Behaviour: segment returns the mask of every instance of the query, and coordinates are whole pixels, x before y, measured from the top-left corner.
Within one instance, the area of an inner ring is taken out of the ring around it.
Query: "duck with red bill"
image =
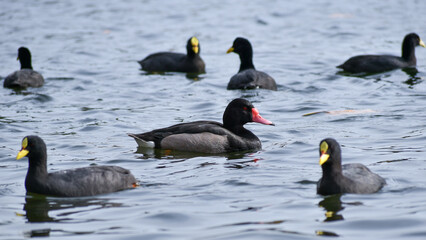
[[[158,129],[152,131],[139,134],[127,134],[134,138],[139,147],[144,147],[191,152],[210,153],[219,153],[254,150],[261,150],[261,143],[258,137],[250,131],[243,127],[247,122],[255,122],[267,125],[274,125],[272,122],[262,117],[254,106],[247,100],[238,97],[229,103],[223,115],[223,124],[215,121],[199,121],[177,124],[169,127]]]
[[[262,124],[275,126],[276,125],[272,122],[264,118],[260,115],[258,110],[255,108],[253,108],[252,111],[252,116],[253,116],[252,118],[253,122],[261,123]]]

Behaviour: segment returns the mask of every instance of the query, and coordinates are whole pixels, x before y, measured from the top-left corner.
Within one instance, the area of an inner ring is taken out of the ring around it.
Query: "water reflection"
[[[9,88],[13,91],[9,94],[12,95],[21,95],[25,96],[33,94],[32,92],[26,90],[28,89],[24,88],[15,87],[13,88]]]
[[[54,99],[50,96],[45,94],[36,93],[29,91],[25,88],[13,88],[11,93],[9,94],[12,95],[18,95],[27,96],[29,97],[25,98],[25,101],[29,101],[34,100],[38,102],[43,103],[48,102],[53,100]]]
[[[342,220],[344,219],[342,215],[341,215],[337,213],[344,209],[342,206],[341,198],[341,194],[334,194],[336,195],[325,196],[324,199],[319,202],[318,205],[326,210],[325,214],[326,218],[323,222],[334,221]]]
[[[204,78],[199,76],[202,74],[192,73],[186,73],[186,78],[190,80],[197,81],[199,81],[203,79]]]
[[[423,78],[416,75],[420,72],[418,72],[417,68],[411,67],[410,68],[406,68],[400,69],[404,72],[410,77],[405,81],[403,83],[409,85],[409,88],[413,88],[413,86],[423,82]],[[389,72],[377,73],[351,73],[343,71],[339,71],[335,74],[348,77],[350,77],[367,78],[371,76],[377,75],[377,77],[371,77],[378,81],[382,80],[383,76],[383,74],[388,74],[387,77],[390,77]]]
[[[47,229],[37,229],[29,231],[24,233],[25,237],[29,238],[38,237],[46,237],[50,236],[51,229],[49,228],[45,228]]]
[[[318,230],[314,233],[316,233],[316,235],[321,236],[328,236],[335,237],[339,237],[339,235],[333,232],[329,231]]]
[[[341,198],[342,194],[337,194],[333,195],[325,196],[318,204],[318,206],[322,207],[326,210],[324,222],[336,221],[344,219],[342,215],[341,215],[337,213],[344,209],[342,206]],[[329,231],[323,230],[317,230],[316,229],[315,234],[319,236],[329,236],[336,237],[340,236],[337,233]]]
[[[137,158],[142,159],[149,159],[153,158],[162,159],[186,159],[198,157],[224,157],[229,160],[236,159],[241,159],[248,154],[252,154],[252,151],[241,152],[225,153],[213,154],[205,153],[187,152],[174,150],[170,150],[151,148],[138,147],[135,153],[143,154]]]
[[[208,154],[178,151],[173,150],[169,150],[153,148],[138,147],[135,153],[141,154],[143,154],[137,158],[142,159],[148,159],[152,158],[161,159],[185,159],[197,157],[202,156],[208,156]]]
[[[245,156],[241,154],[236,154],[228,156],[227,160],[231,160],[226,163],[226,167],[229,168],[234,168],[239,169],[252,166],[259,161],[263,160],[254,155],[256,154],[246,154],[246,156]]]
[[[406,81],[402,82],[409,85],[409,88],[413,88],[413,86],[418,84],[422,82],[423,81],[422,78],[417,76],[418,72],[417,68],[404,68],[406,69],[402,69],[409,77]]]
[[[44,196],[40,195],[32,195],[28,193],[27,194],[25,200],[24,209],[28,222],[52,222],[56,221],[53,218],[49,217],[48,212],[50,210],[50,206],[49,203]]]
[[[174,75],[170,72],[147,72],[141,69],[139,69],[143,72],[140,73],[140,75],[145,76],[154,75],[158,75],[169,76]]]
[[[207,159],[206,163],[205,161],[201,162],[196,168],[204,167],[217,164],[216,158],[225,158],[226,162],[224,163],[224,167],[229,168],[239,169],[252,166],[261,160],[256,152],[249,151],[243,152],[222,153],[218,154],[197,153],[191,152],[187,152],[171,150],[158,149],[138,147],[135,153],[142,154],[136,158],[146,160],[152,160],[153,158],[161,160],[171,160],[166,162],[161,163],[157,168],[163,168],[168,167],[165,165],[178,163],[186,161],[187,159],[196,158]]]
[[[342,71],[337,71],[336,74],[339,75],[348,77],[352,77],[365,78],[370,76],[382,74],[380,73],[354,73],[348,72],[341,70]]]
[[[108,207],[119,207],[123,204],[117,203],[110,203],[108,199],[99,199],[91,197],[79,198],[65,198],[47,197],[43,195],[35,194],[31,193],[27,193],[25,200],[24,209],[26,213],[25,218],[30,222],[58,222],[74,220],[70,216],[74,214],[87,211],[91,211]],[[53,217],[48,215],[60,210],[60,213]]]
[[[201,79],[205,78],[200,76],[204,74],[202,73],[187,73],[169,72],[145,72],[144,70],[140,69],[140,70],[144,72],[141,72],[140,75],[146,76],[151,75],[155,75],[170,76],[178,74],[178,75],[182,75],[184,74],[186,78],[190,80],[196,81],[203,80]]]

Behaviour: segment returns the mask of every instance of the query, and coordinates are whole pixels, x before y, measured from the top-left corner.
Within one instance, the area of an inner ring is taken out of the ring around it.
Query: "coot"
[[[143,70],[150,72],[174,72],[197,73],[205,73],[205,65],[204,61],[200,58],[200,47],[199,40],[195,37],[191,37],[187,43],[187,54],[176,53],[170,52],[161,52],[152,54],[148,56],[139,62]]]
[[[352,73],[376,73],[388,71],[395,69],[401,68],[414,67],[416,66],[415,47],[421,45],[419,46],[425,47],[424,43],[416,33],[411,33],[406,35],[403,41],[402,46],[402,57],[387,55],[363,55],[355,56],[349,59],[344,63],[336,67],[342,69],[347,72]]]
[[[47,168],[47,157],[46,146],[43,140],[37,136],[27,136],[23,138],[21,151],[18,153],[17,158],[18,160],[28,155],[29,165],[25,181],[25,185],[27,192],[31,192],[41,194],[62,197],[70,197],[89,196],[118,191],[135,187],[137,186],[137,181],[129,170],[116,166],[95,166],[80,168],[64,170],[56,172],[48,173]]]
[[[323,195],[327,195],[343,193],[373,193],[378,191],[387,183],[384,179],[378,175],[372,172],[365,166],[358,163],[341,165],[341,150],[337,140],[330,138],[320,141],[320,164],[322,168],[322,178],[318,181],[317,188],[317,193]]]
[[[253,57],[253,52],[251,44],[248,40],[244,38],[239,37],[234,40],[232,47],[228,49],[227,53],[236,52],[239,56],[241,61],[240,66],[239,72],[233,76],[230,80],[228,84],[227,89],[231,90],[234,89],[250,89],[261,88],[273,90],[277,90],[276,82],[273,78],[264,72],[258,71],[255,68],[252,61]]]
[[[31,54],[28,48],[24,47],[20,47],[18,50],[18,59],[21,65],[21,69],[12,73],[5,78],[4,83],[4,88],[20,88],[35,87],[39,87],[44,84],[44,80],[43,76],[39,73],[33,70],[31,59]]]

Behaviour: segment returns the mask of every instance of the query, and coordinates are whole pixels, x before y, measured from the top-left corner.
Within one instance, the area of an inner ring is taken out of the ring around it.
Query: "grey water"
[[[189,1],[185,0],[65,1],[50,0],[12,1],[0,0],[0,79],[19,68],[17,49],[22,45],[31,49],[34,69],[42,73],[46,80],[44,87],[16,91],[0,87],[0,239],[23,239],[35,237],[62,239],[311,239],[326,237],[346,239],[426,239],[426,121],[426,48],[416,47],[417,71],[397,70],[380,74],[356,77],[339,74],[335,67],[352,56],[362,54],[401,54],[401,42],[406,33],[415,32],[425,40],[426,3],[414,0],[358,1],[307,0],[303,1]],[[224,109],[231,100],[240,97],[250,100],[263,117],[274,122],[276,126],[249,124],[245,125],[261,139],[264,149],[256,152],[216,155],[178,154],[137,149],[136,144],[126,133],[138,133],[183,122],[202,120],[221,121]],[[23,136],[37,134],[45,140],[48,150],[48,170],[52,171],[93,165],[117,165],[130,169],[142,185],[132,190],[85,198],[58,198],[26,194],[24,182],[28,164],[26,159],[15,161]],[[363,195],[348,194],[324,197],[316,194],[316,182],[321,176],[318,148],[319,141],[331,136],[341,143],[344,163],[362,163],[386,179],[387,184],[379,193]],[[202,57],[206,63],[206,73],[195,78],[179,73],[149,75],[141,71],[137,61],[154,52],[163,51],[185,52],[186,39],[196,35],[200,41]],[[260,90],[228,91],[226,85],[239,66],[238,55],[225,53],[237,36],[248,38],[254,47],[254,66],[275,78],[279,91]],[[306,116],[302,115],[312,112],[322,113]]]

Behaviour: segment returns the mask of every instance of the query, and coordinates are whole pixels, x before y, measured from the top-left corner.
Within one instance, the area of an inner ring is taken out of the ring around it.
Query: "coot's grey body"
[[[47,177],[44,175],[38,175],[36,171],[34,174],[27,174],[25,182],[26,190],[29,192],[48,195],[64,197],[92,196],[112,192],[119,191],[131,188],[137,182],[136,180],[129,170],[116,166],[93,166],[89,167],[71,169],[49,173],[48,173]]]
[[[276,85],[275,81],[272,77],[265,73],[254,69],[246,69],[234,75],[230,80],[228,84],[227,89],[251,89],[260,88],[267,89],[276,90]]]
[[[189,57],[185,54],[168,52],[161,52],[153,54],[148,56],[144,59],[139,62],[143,70],[150,72],[176,72],[197,73],[201,73],[205,72],[205,64],[199,55],[194,55],[193,57]]]
[[[40,87],[44,84],[44,80],[43,76],[39,73],[31,69],[23,69],[16,71],[6,77],[4,81],[4,87],[9,88],[19,88],[36,87]]]
[[[25,181],[26,191],[41,194],[62,197],[69,197],[90,196],[118,191],[131,188],[136,187],[137,181],[129,170],[116,166],[94,166],[82,168],[71,169],[48,173],[47,168],[47,155],[46,146],[43,140],[37,136],[26,136],[22,142],[22,148],[17,157],[19,159],[28,156],[29,166]]]
[[[389,55],[361,55],[353,57],[348,60],[343,64],[337,67],[349,72],[354,73],[376,73],[388,71],[400,68],[415,67],[416,65],[416,59],[411,59],[408,61],[406,61],[401,57]]]
[[[329,176],[324,176],[318,181],[317,186],[317,192],[323,195],[327,195],[339,193],[373,193],[379,191],[386,183],[385,179],[374,173],[365,166],[361,164],[357,163],[347,164],[342,165],[342,171],[343,177]]]

